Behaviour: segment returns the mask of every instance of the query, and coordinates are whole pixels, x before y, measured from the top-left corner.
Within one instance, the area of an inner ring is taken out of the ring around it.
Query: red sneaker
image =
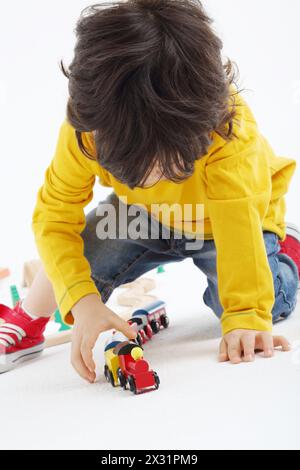
[[[0,374],[6,372],[14,367],[19,363],[37,356],[41,354],[44,348],[44,338],[43,333],[50,317],[41,317],[33,320],[29,315],[25,313],[18,302],[14,308],[12,309],[0,303]]]
[[[298,268],[299,274],[300,277],[300,231],[295,225],[288,223],[286,227],[286,234],[287,232],[286,238],[284,242],[279,242],[281,247],[280,253],[283,253],[287,255],[294,261]]]

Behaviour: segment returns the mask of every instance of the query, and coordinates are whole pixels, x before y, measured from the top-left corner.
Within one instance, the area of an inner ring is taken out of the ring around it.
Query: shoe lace
[[[12,346],[16,345],[16,341],[13,336],[17,337],[18,342],[22,341],[23,337],[27,336],[26,335],[25,331],[20,327],[14,324],[10,323],[4,323],[0,325],[0,344],[1,344],[6,347]]]

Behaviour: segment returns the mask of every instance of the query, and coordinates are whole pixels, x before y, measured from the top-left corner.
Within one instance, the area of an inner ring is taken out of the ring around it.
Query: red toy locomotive
[[[152,338],[153,334],[158,332],[161,327],[167,328],[169,324],[169,320],[166,314],[165,303],[161,301],[157,301],[152,303],[143,309],[136,310],[128,322],[137,329],[138,335],[135,341],[129,341],[122,333],[114,331],[112,336],[107,342],[105,349],[105,360],[104,373],[107,380],[114,386],[120,385],[124,390],[128,387],[135,394],[159,388],[160,381],[156,372],[150,369],[149,365],[143,357],[143,351],[141,344]]]

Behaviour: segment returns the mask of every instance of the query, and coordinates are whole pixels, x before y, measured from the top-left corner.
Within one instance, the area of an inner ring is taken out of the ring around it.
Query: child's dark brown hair
[[[235,83],[236,75],[235,68],[229,59],[223,64],[221,54],[223,44],[211,26],[212,20],[208,17],[199,0],[128,0],[90,5],[82,11],[75,30],[77,39],[73,59],[68,70],[60,63],[63,73],[69,80],[69,97],[67,107],[67,120],[75,129],[79,147],[87,157],[97,159],[99,163],[119,180],[132,188],[142,185],[154,167],[158,167],[166,178],[176,182],[184,180],[193,173],[195,161],[205,155],[212,140],[212,131],[216,132],[227,141],[233,138],[233,121],[236,111],[234,94],[230,88],[231,83]],[[91,154],[83,144],[82,132],[93,132],[96,154]]]

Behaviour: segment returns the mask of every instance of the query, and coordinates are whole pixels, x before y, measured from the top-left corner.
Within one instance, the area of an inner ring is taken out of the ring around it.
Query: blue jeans
[[[96,228],[103,215],[96,215],[96,208],[86,215],[86,226],[81,235],[84,242],[84,254],[91,266],[92,277],[101,295],[103,301],[106,302],[115,288],[125,283],[130,282],[147,272],[163,264],[181,261],[188,257],[192,258],[194,263],[207,277],[207,287],[203,295],[204,301],[220,319],[223,311],[219,298],[216,265],[216,248],[213,240],[205,240],[201,245],[201,249],[187,249],[186,241],[192,241],[184,236],[180,239],[175,237],[175,233],[172,229],[168,238],[166,234],[164,225],[156,221],[143,209],[141,214],[146,226],[151,218],[155,224],[158,235],[157,239],[127,239],[118,238],[120,232],[117,230],[115,239],[99,239]],[[297,301],[297,292],[299,281],[298,270],[293,260],[288,256],[279,252],[280,248],[278,237],[275,233],[264,231],[264,237],[267,254],[274,281],[275,301],[272,312],[274,321],[287,317],[294,311]],[[117,214],[119,213],[119,204],[128,210],[130,206],[120,202],[115,193],[111,193],[106,199],[98,204],[112,204]],[[133,216],[128,215],[128,226]]]

